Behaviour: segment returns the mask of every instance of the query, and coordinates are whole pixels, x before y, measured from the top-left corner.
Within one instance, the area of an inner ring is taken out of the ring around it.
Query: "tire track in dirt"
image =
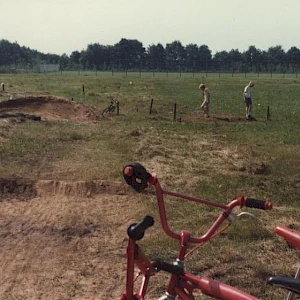
[[[126,229],[129,223],[135,222],[132,218],[132,207],[138,212],[133,196],[126,187],[116,183],[106,184],[106,189],[100,184],[96,190],[91,190],[91,183],[78,182],[74,183],[51,181],[34,182],[36,196],[29,199],[19,199],[17,193],[14,198],[12,193],[8,200],[2,192],[0,202],[0,299],[118,299],[125,286],[125,267]],[[75,194],[77,189],[79,196]],[[94,183],[93,188],[98,186]]]

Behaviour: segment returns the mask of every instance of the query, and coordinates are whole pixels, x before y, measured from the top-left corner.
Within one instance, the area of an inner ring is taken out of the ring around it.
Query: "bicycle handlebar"
[[[150,185],[154,185],[157,181],[156,174],[152,175],[139,163],[134,162],[129,164],[124,168],[123,173],[124,178],[128,185],[132,186],[132,188],[139,192],[146,188],[146,187]],[[247,207],[252,208],[267,210],[272,209],[272,203],[268,201],[261,200],[252,198],[245,198],[245,201],[241,204]]]
[[[138,192],[142,191],[144,189],[148,186],[148,182],[152,177],[152,175],[141,165],[138,163],[134,162],[124,167],[123,174],[125,180],[128,185],[132,186],[132,188]]]
[[[152,185],[155,189],[157,198],[161,224],[164,231],[167,235],[175,239],[180,240],[181,238],[181,234],[173,232],[169,227],[167,221],[165,204],[163,194],[168,195],[191,201],[222,209],[223,211],[214,223],[204,235],[200,237],[189,237],[189,242],[198,244],[208,241],[214,234],[224,221],[231,213],[234,208],[238,206],[242,207],[245,206],[251,208],[263,209],[265,210],[272,209],[272,204],[268,201],[259,200],[242,196],[234,200],[227,204],[223,204],[188,196],[177,193],[163,190],[155,174],[151,174],[140,164],[136,162],[132,162],[123,168],[123,175],[126,182],[129,185],[138,192],[140,192],[148,186]]]
[[[300,295],[300,281],[298,278],[280,277],[269,277],[267,281],[268,284],[274,285],[279,287],[284,288],[290,291],[299,295]]]
[[[163,259],[155,259],[154,263],[155,269],[156,267],[159,272],[161,270],[178,276],[183,274],[184,272],[183,267],[178,265],[171,264],[162,260]]]
[[[261,209],[266,210],[272,209],[272,203],[268,201],[260,200],[252,198],[246,198],[245,202],[244,203],[245,206],[251,208]]]
[[[135,223],[129,226],[127,230],[127,233],[130,238],[136,241],[142,239],[146,230],[150,227],[154,225],[154,221],[153,217],[146,215],[141,221],[137,223]]]

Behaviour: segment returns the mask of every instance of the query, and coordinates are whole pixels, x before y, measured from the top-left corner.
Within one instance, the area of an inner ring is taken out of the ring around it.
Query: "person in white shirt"
[[[199,87],[199,88],[202,92],[203,96],[203,100],[204,99],[202,104],[201,107],[203,110],[206,117],[210,117],[210,92],[208,88],[206,88],[204,84],[200,84]]]
[[[244,88],[243,97],[244,101],[246,105],[246,117],[247,119],[251,119],[251,115],[250,114],[252,107],[252,101],[251,97],[252,87],[254,87],[254,82],[250,81],[246,87]]]

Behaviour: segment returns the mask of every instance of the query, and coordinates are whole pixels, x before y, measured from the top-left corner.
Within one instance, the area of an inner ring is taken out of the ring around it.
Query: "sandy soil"
[[[2,179],[0,183],[0,204],[1,208],[0,227],[0,299],[118,299],[125,285],[125,269],[126,227],[135,220],[128,220],[129,211],[132,207],[132,196],[125,184],[116,182],[67,182],[45,181],[30,182]]]
[[[21,299],[119,299],[125,287],[125,269],[126,261],[125,250],[127,245],[126,232],[127,226],[137,220],[130,220],[130,212],[134,199],[134,195],[125,183],[121,182],[86,181],[74,182],[39,180],[35,181],[22,178],[0,178],[0,300]],[[13,94],[10,100],[0,102],[0,112],[2,122],[9,120],[11,125],[21,117],[13,117],[17,114],[28,114],[38,116],[43,120],[69,120],[87,123],[93,123],[99,121],[102,112],[92,107],[86,107],[70,100],[45,94]]]
[[[70,120],[80,122],[92,123],[100,119],[101,113],[97,108],[93,107],[88,107],[81,104],[76,103],[71,100],[65,98],[48,95],[40,94],[15,94],[11,96],[13,100],[4,101],[0,102],[0,114],[11,114],[11,115],[19,113],[35,115],[40,116],[42,120]]]

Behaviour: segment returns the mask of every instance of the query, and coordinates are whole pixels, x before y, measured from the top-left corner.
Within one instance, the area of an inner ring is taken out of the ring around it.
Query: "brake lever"
[[[238,219],[244,216],[248,216],[252,218],[253,219],[257,219],[256,215],[252,214],[254,213],[244,212],[242,212],[238,214],[231,213],[228,215],[228,219],[230,223],[233,223]]]

